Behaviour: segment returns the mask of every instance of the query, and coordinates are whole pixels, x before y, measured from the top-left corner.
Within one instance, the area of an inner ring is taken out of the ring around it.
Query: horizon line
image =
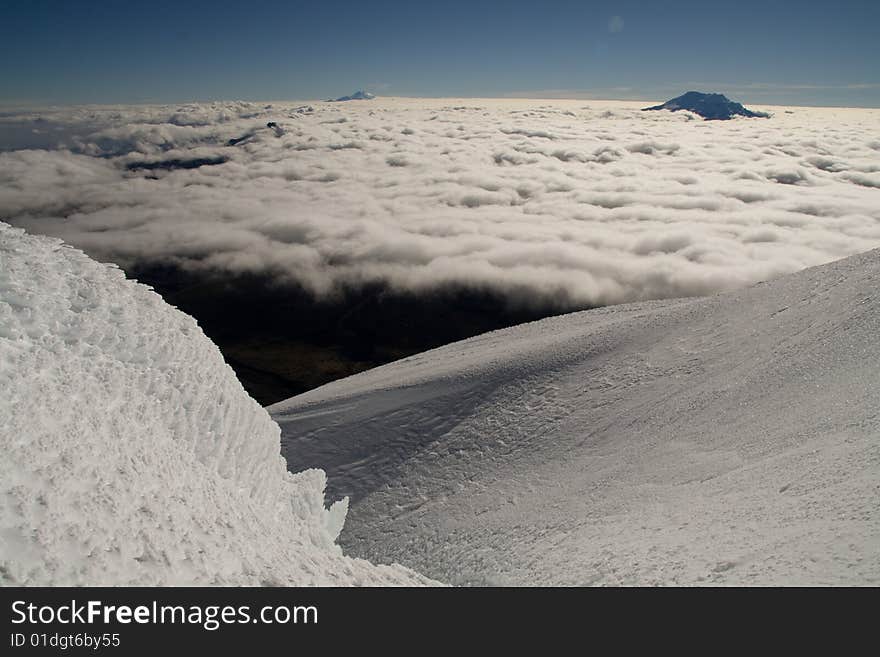
[[[0,107],[28,109],[54,108],[137,106],[157,106],[240,102],[259,103],[319,103],[338,102],[333,99],[296,97],[282,98],[238,98],[230,96],[225,98],[217,97],[200,99],[113,101],[83,102],[63,102],[40,100],[10,100],[0,99]],[[375,94],[375,99],[346,101],[357,103],[369,103],[375,100],[385,99],[442,100],[474,100],[513,101],[521,100],[578,101],[647,103],[660,101],[664,102],[660,96],[630,97],[600,97],[585,91],[580,95],[576,93],[551,95],[553,90],[543,90],[551,93],[544,95],[539,92],[516,92],[495,96],[473,95],[409,95],[405,94],[385,95]],[[742,99],[739,95],[736,100],[754,105],[794,108],[831,109],[880,109],[880,105],[860,105],[836,103],[825,104],[800,102],[793,104]],[[714,91],[706,93],[724,93]]]

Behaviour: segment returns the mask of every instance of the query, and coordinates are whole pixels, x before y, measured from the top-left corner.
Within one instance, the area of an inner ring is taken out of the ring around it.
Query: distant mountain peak
[[[660,105],[644,108],[643,111],[662,110],[676,111],[687,110],[697,114],[708,120],[729,120],[736,116],[741,116],[751,118],[769,118],[770,114],[749,110],[739,103],[733,102],[723,95],[718,93],[706,93],[694,91],[689,91]]]
[[[348,96],[343,96],[336,99],[331,99],[326,102],[342,102],[356,100],[371,100],[377,97],[373,94],[363,90],[359,90]]]

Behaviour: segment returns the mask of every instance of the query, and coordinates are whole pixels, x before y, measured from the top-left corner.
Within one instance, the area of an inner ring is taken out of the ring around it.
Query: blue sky
[[[280,0],[111,2],[104,0],[0,0],[0,102],[170,102],[218,99],[315,99],[341,95],[364,87],[380,95],[433,96],[529,96],[664,99],[690,89],[724,92],[742,102],[880,106],[880,4],[877,0],[721,1],[692,0],[595,2],[559,0],[490,2],[483,0],[432,2],[387,0],[286,2]]]

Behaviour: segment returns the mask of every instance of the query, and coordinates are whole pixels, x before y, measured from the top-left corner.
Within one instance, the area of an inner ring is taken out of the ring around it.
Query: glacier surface
[[[0,221],[0,489],[0,583],[11,585],[410,585],[430,582],[401,566],[379,566],[345,556],[335,541],[345,519],[346,500],[324,508],[324,472],[312,469],[290,475],[279,452],[279,427],[244,391],[218,351],[190,317],[169,306],[149,288],[126,279],[119,268],[98,263],[55,238],[31,236]]]
[[[376,560],[397,560],[430,576],[455,584],[640,584],[831,585],[880,583],[880,385],[880,295],[880,252],[876,250],[746,288],[709,297],[635,303],[560,316],[472,338],[343,379],[268,408],[282,427],[282,450],[292,468],[314,465],[326,468],[333,492],[352,495],[352,509],[340,542],[351,552]]]

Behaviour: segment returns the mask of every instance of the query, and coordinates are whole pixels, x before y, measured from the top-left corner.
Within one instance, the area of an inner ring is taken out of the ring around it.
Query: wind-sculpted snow
[[[333,492],[354,496],[342,543],[351,552],[374,559],[395,560],[450,583],[513,584],[880,584],[880,384],[880,251],[874,251],[713,297],[635,303],[560,316],[472,338],[326,385],[268,409],[283,428],[283,450],[291,467],[324,466]]]
[[[738,287],[880,246],[880,110],[773,108],[772,120],[704,122],[687,113],[640,112],[645,103],[589,101],[377,99],[364,103],[225,103],[179,106],[93,107],[7,112],[0,119],[11,149],[31,136],[34,147],[56,142],[69,150],[21,150],[0,154],[0,217],[33,231],[59,236],[100,259],[128,266],[134,262],[171,263],[188,269],[256,273],[299,283],[319,295],[329,295],[340,285],[386,284],[398,291],[419,291],[455,285],[501,293],[511,300],[541,307],[570,307],[703,294]]]
[[[167,305],[147,287],[128,281],[119,269],[96,262],[53,238],[31,236],[0,222],[0,470],[0,583],[22,585],[287,585],[416,584],[428,581],[401,567],[378,566],[344,556],[335,541],[345,517],[346,501],[324,508],[324,472],[313,469],[290,475],[279,453],[279,429],[264,410],[245,393],[217,349],[202,333],[193,319]]]

